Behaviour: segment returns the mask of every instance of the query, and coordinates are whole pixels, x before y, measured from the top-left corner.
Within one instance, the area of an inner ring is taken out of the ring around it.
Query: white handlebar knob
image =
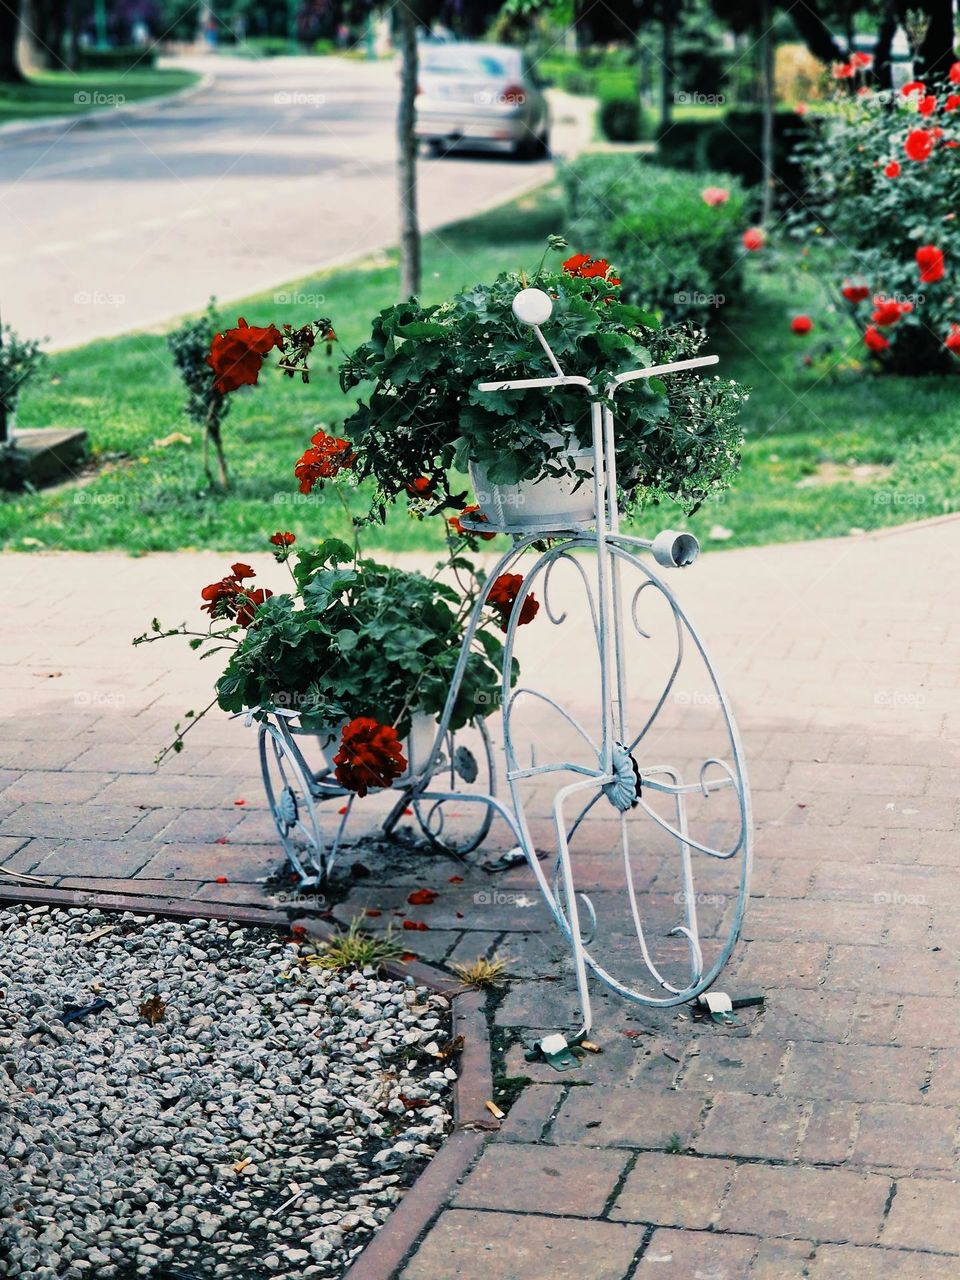
[[[533,288],[527,288],[518,293],[515,297],[512,305],[513,313],[521,323],[532,326],[538,326],[543,324],[550,318],[553,308],[553,303],[550,297],[542,290]]]

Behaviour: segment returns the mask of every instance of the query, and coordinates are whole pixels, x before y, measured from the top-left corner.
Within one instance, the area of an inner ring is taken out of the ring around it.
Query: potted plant
[[[370,338],[340,366],[343,391],[363,388],[364,394],[343,424],[335,475],[347,462],[357,480],[373,479],[375,487],[369,518],[383,520],[388,504],[405,495],[432,502],[432,510],[462,510],[469,502],[457,473],[471,471],[481,515],[498,524],[508,508],[510,527],[546,528],[588,518],[592,510],[591,407],[580,388],[482,393],[480,382],[554,375],[547,357],[511,312],[516,292],[535,285],[555,300],[549,335],[563,371],[602,385],[618,371],[688,358],[701,351],[705,334],[684,324],[660,327],[654,315],[620,301],[620,283],[607,262],[577,254],[556,271],[546,270],[544,259],[532,276],[510,271],[431,307],[408,300],[378,314]],[[666,380],[644,379],[624,386],[618,394],[617,461],[625,510],[670,498],[689,512],[726,487],[738,465],[742,436],[736,420],[743,393],[734,383],[685,371]],[[321,467],[313,482],[331,477]],[[552,237],[553,249],[565,243]]]
[[[340,784],[363,795],[425,765],[457,664],[467,623],[482,581],[463,556],[441,565],[433,578],[375,562],[335,538],[308,550],[293,551],[294,534],[278,531],[271,539],[276,559],[290,570],[291,588],[282,594],[254,585],[255,569],[236,562],[222,579],[201,589],[201,608],[211,620],[201,632],[185,625],[166,631],[158,621],[135,644],[181,634],[206,655],[227,649],[228,657],[211,704],[235,714],[246,712],[263,721],[275,714],[295,718],[300,729],[316,733]],[[449,725],[452,731],[483,718],[499,705],[501,642],[490,628],[493,623],[504,629],[518,591],[507,573],[490,594],[489,614],[474,635]],[[527,598],[521,622],[531,621],[538,608]],[[172,750],[181,750],[185,732],[178,726]],[[437,576],[444,567],[453,569],[455,585]]]

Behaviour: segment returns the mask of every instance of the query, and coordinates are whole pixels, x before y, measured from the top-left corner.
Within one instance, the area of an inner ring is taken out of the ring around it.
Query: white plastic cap
[[[551,317],[553,306],[551,298],[542,289],[528,288],[519,292],[514,299],[512,307],[515,316],[522,323],[532,326],[538,326],[543,324]]]
[[[656,562],[663,567],[672,568],[688,567],[696,561],[700,552],[699,541],[691,534],[668,530],[664,530],[656,536],[651,545],[651,549]]]

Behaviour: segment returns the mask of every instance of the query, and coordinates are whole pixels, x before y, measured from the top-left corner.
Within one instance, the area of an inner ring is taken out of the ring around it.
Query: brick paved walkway
[[[739,1029],[721,1029],[676,1012],[647,1013],[597,993],[594,1035],[606,1051],[566,1076],[524,1061],[522,1037],[572,1023],[573,980],[523,869],[497,879],[510,901],[490,904],[491,877],[477,870],[450,884],[456,865],[442,860],[366,880],[339,912],[346,919],[364,904],[390,915],[426,877],[443,890],[436,904],[416,910],[431,931],[411,936],[426,960],[467,959],[499,950],[511,956],[514,979],[494,1012],[503,1074],[531,1077],[504,1125],[400,1273],[409,1280],[624,1280],[636,1277],[773,1280],[952,1280],[960,1271],[958,946],[960,942],[959,811],[960,648],[960,521],[946,521],[883,536],[709,555],[677,586],[730,685],[750,759],[756,807],[758,859],[742,943],[721,986],[732,993],[765,993],[766,1011],[743,1013]],[[204,697],[206,671],[172,643],[133,651],[126,642],[156,614],[173,622],[193,616],[197,585],[221,574],[224,557],[178,555],[132,560],[112,556],[0,558],[5,615],[0,654],[0,858],[3,866],[63,887],[259,902],[278,855],[261,796],[251,731],[213,717],[197,729],[196,745],[158,773],[150,762],[173,720]],[[608,887],[600,860],[594,869],[601,896]]]

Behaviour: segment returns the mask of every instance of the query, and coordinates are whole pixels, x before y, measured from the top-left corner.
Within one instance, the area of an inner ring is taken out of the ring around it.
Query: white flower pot
[[[469,472],[480,511],[493,526],[519,531],[565,529],[573,525],[591,522],[594,518],[594,456],[592,450],[576,446],[568,451],[576,470],[587,473],[585,480],[572,470],[562,477],[547,476],[538,480],[525,480],[514,483],[498,483],[490,480],[485,467],[478,463],[469,463]],[[561,444],[561,436],[548,437],[550,443]]]
[[[402,743],[404,757],[408,763],[408,768],[400,780],[407,779],[424,770],[436,736],[437,722],[431,713],[415,712],[411,718],[411,730]],[[317,737],[326,763],[332,773],[335,769],[334,758],[339,751],[343,727],[350,721],[344,720],[340,725],[318,733]]]

